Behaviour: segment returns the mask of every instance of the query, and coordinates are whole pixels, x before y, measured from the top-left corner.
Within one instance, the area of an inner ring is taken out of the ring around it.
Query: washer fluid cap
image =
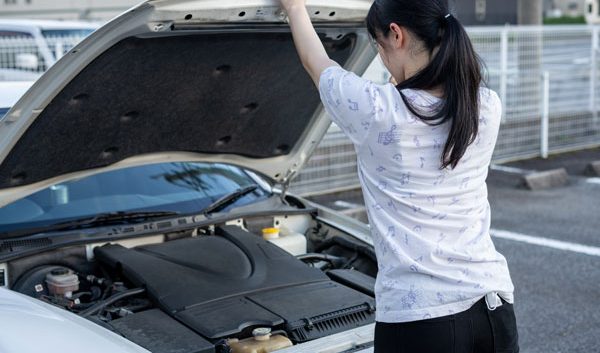
[[[265,229],[262,229],[263,237],[265,240],[276,239],[274,238],[279,238],[279,229],[277,228],[264,228]]]

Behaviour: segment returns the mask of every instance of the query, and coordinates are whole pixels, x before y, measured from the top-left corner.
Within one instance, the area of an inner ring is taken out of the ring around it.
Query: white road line
[[[491,165],[490,168],[492,170],[515,174],[529,174],[535,171],[530,170],[528,170],[512,167],[504,166],[500,165]]]
[[[598,247],[590,246],[574,243],[567,242],[541,237],[527,235],[500,230],[491,229],[491,233],[493,237],[512,240],[526,243],[541,246],[567,251],[594,256],[600,256],[600,248]]]
[[[588,178],[586,181],[587,183],[596,184],[600,184],[600,178]]]

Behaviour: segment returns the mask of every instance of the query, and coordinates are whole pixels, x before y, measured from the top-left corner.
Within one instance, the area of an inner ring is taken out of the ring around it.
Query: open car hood
[[[193,161],[229,163],[253,170],[274,182],[286,185],[307,161],[329,127],[331,121],[324,115],[317,90],[302,66],[295,50],[285,14],[276,0],[151,0],[134,7],[111,21],[84,40],[43,75],[0,122],[0,206],[57,183],[116,169],[151,163]],[[308,0],[308,8],[319,34],[332,58],[348,69],[360,74],[366,70],[376,54],[370,45],[364,22],[371,0]]]

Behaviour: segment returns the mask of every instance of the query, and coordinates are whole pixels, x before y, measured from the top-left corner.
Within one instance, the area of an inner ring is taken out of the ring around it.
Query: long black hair
[[[432,57],[431,62],[417,74],[398,84],[398,89],[408,109],[416,116],[430,125],[440,125],[451,119],[451,129],[442,156],[442,169],[448,167],[455,168],[467,149],[474,141],[478,133],[479,125],[479,89],[482,82],[482,63],[475,51],[463,25],[450,13],[446,0],[375,0],[367,16],[367,26],[370,34],[375,40],[379,36],[388,37],[392,23],[405,28],[418,40],[422,41]],[[408,89],[428,90],[438,88],[443,88],[444,99],[434,115],[425,115],[412,106],[401,90]]]

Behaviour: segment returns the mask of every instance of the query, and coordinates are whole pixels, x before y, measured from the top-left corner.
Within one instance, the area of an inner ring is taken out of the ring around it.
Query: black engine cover
[[[97,260],[119,272],[135,285],[146,288],[149,296],[163,310],[197,332],[210,339],[235,336],[245,329],[258,326],[287,328],[288,332],[315,325],[314,320],[338,318],[352,311],[352,317],[345,320],[349,325],[335,326],[316,335],[323,336],[372,322],[374,302],[373,298],[332,281],[321,271],[308,266],[283,250],[255,235],[235,226],[217,227],[217,236],[205,236],[178,240],[160,244],[128,249],[118,245],[108,245],[95,249]],[[296,342],[317,338],[313,335],[291,334]],[[363,312],[358,316],[354,315],[356,311]]]

